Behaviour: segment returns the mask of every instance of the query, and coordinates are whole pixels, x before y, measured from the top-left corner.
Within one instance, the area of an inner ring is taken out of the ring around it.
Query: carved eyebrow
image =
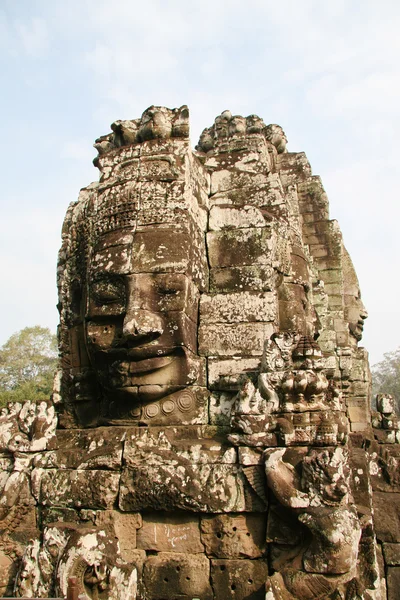
[[[157,289],[166,293],[175,293],[186,290],[186,281],[179,278],[174,278],[172,279],[164,279],[156,280],[156,285]]]
[[[125,299],[126,293],[125,284],[120,278],[112,277],[103,277],[92,282],[90,286],[90,293],[95,299],[103,304],[111,303]]]

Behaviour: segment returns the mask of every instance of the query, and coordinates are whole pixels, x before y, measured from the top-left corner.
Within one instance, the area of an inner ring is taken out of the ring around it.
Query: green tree
[[[25,328],[18,332],[14,333],[0,349],[0,406],[10,401],[33,400],[41,400],[49,398],[52,390],[53,377],[57,362],[57,338],[49,329],[39,326]]]
[[[384,354],[384,359],[372,367],[373,396],[379,393],[387,393],[392,395],[397,401],[397,407],[399,411],[400,389],[400,346],[397,350],[390,352]]]

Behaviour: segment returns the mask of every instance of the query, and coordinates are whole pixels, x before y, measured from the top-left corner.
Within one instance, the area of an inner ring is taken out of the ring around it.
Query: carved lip
[[[129,363],[129,373],[131,374],[142,373],[162,368],[172,363],[177,357],[173,355],[167,356],[158,356],[137,361],[133,361]]]
[[[137,360],[133,360],[129,355],[125,354],[120,359],[114,362],[111,366],[111,370],[114,374],[118,374],[120,376],[131,378],[139,374],[150,372],[166,367],[176,360],[177,355],[175,354],[151,356]]]
[[[156,358],[162,358],[168,356],[176,356],[177,347],[165,347],[148,344],[147,346],[127,347],[115,347],[107,350],[105,353],[115,360],[142,362],[140,361]]]

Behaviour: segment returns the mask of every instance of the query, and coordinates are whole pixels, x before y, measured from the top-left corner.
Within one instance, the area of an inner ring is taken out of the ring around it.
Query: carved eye
[[[126,295],[124,283],[118,279],[112,280],[101,280],[93,283],[91,289],[91,295],[97,304],[102,305],[107,304],[120,303],[125,304]]]

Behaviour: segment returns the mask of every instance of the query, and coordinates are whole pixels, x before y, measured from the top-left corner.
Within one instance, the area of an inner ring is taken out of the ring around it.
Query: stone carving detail
[[[262,119],[255,115],[251,115],[245,118],[238,116],[233,116],[229,110],[225,110],[220,116],[216,118],[213,126],[204,130],[200,137],[199,143],[196,149],[200,151],[207,152],[228,142],[230,138],[237,138],[244,137],[250,134],[258,134],[264,136],[276,149],[278,153],[286,152],[287,139],[283,130],[279,125],[265,125]]]
[[[125,598],[153,600],[183,598],[253,600],[379,600],[396,598],[391,591],[400,565],[397,521],[400,508],[398,428],[390,397],[381,398],[372,421],[369,406],[371,384],[367,355],[360,343],[365,317],[357,278],[337,223],[329,218],[328,200],[319,177],[313,175],[305,153],[288,152],[284,130],[253,115],[244,118],[225,111],[202,134],[195,152],[190,148],[188,108],[149,107],[139,119],[113,122],[110,133],[95,140],[99,181],[89,185],[67,209],[58,264],[60,362],[51,402],[14,404],[0,413],[0,586],[3,594],[31,597],[65,595],[68,576],[76,575],[81,599],[93,600]]]
[[[324,373],[324,361],[321,350],[314,340],[303,336],[286,334],[275,336],[266,341],[259,375],[255,384],[250,377],[245,379],[233,405],[231,427],[239,432],[230,434],[229,439],[236,445],[258,446],[295,445],[310,445],[331,446],[346,442],[349,428],[340,391],[332,381],[328,381]]]
[[[49,597],[53,594],[66,595],[68,577],[76,577],[79,596],[82,600],[97,600],[101,598],[119,599],[123,593],[125,597],[136,598],[137,569],[123,564],[114,541],[110,537],[110,531],[94,530],[61,530],[56,527],[45,528],[42,545],[38,540],[30,542],[24,555],[15,590],[18,596],[31,597]]]
[[[112,123],[111,127],[113,134],[102,136],[97,139],[94,145],[100,156],[116,148],[155,139],[167,139],[172,137],[185,138],[189,137],[189,112],[187,106],[183,106],[178,109],[171,110],[164,107],[160,107],[150,106],[143,114],[141,119],[135,120],[118,120]]]
[[[302,598],[293,582],[293,565],[297,565],[300,558],[304,572],[301,578],[301,585],[306,586],[318,596],[319,590],[324,586],[327,593],[338,589],[347,579],[353,579],[357,560],[361,529],[356,510],[350,501],[349,472],[348,459],[342,448],[313,450],[308,455],[301,459],[296,471],[291,462],[284,460],[287,450],[283,449],[267,450],[265,466],[268,484],[280,504],[294,512],[299,522],[307,528],[309,535],[304,537],[305,541],[297,556],[290,555],[287,566],[280,569],[278,574],[270,579],[268,586],[273,598],[282,596],[275,596],[273,590],[281,593],[282,580],[286,589],[297,598]],[[327,578],[319,577],[310,574],[327,574]],[[343,576],[336,580],[333,575]],[[282,565],[282,556],[279,561]]]

